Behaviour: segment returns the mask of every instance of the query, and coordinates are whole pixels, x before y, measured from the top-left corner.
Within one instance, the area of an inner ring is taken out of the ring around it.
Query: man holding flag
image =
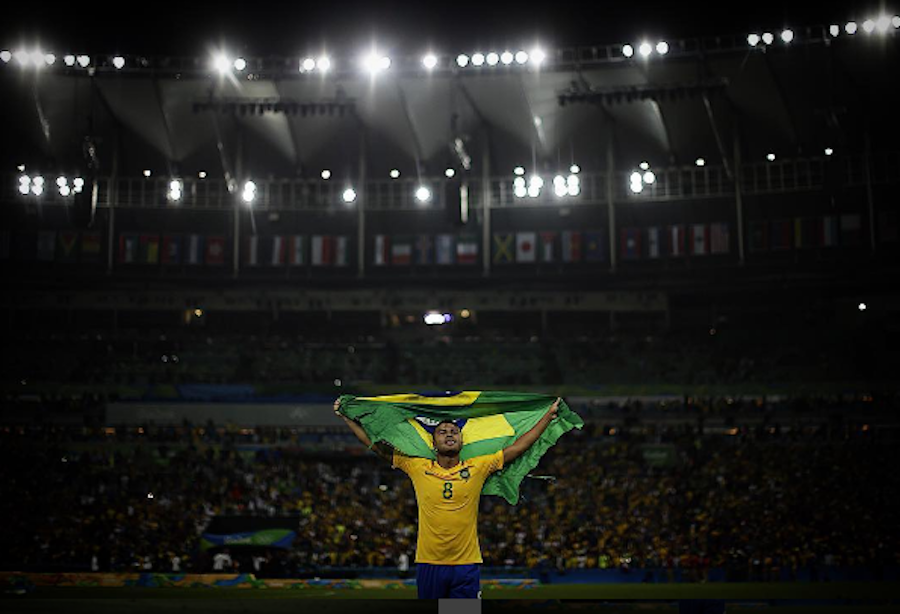
[[[417,571],[418,597],[427,598],[480,598],[480,565],[483,561],[477,535],[477,516],[481,493],[501,495],[514,505],[517,501],[519,483],[563,433],[583,425],[581,419],[558,399],[546,395],[475,391],[435,397],[412,394],[365,397],[342,396],[334,402],[335,413],[342,417],[361,442],[408,475],[413,483],[418,506]]]

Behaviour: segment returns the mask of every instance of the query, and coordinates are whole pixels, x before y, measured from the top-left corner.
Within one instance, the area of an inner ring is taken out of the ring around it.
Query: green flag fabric
[[[460,455],[462,460],[502,450],[535,426],[558,397],[540,394],[492,391],[464,391],[434,396],[413,393],[366,397],[344,395],[340,396],[340,412],[349,418],[358,421],[373,443],[384,442],[405,455],[435,459],[432,435],[434,427],[442,420],[453,420],[461,429],[463,446]],[[582,428],[584,421],[561,400],[557,416],[528,450],[506,467],[490,476],[484,485],[483,494],[498,495],[514,505],[518,502],[520,482],[536,467],[541,457],[564,434],[574,428]]]

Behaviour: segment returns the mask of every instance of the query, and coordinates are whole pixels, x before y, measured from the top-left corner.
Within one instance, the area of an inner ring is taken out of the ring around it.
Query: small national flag
[[[349,243],[347,235],[340,235],[333,238],[334,244],[334,265],[336,266],[343,267],[348,265],[348,245]]]
[[[415,264],[420,265],[429,265],[433,263],[433,242],[431,236],[426,234],[421,235],[417,235],[415,245]]]
[[[493,258],[493,264],[510,264],[514,262],[514,253],[513,249],[514,233],[495,233],[493,236],[494,251]]]
[[[334,260],[333,247],[333,236],[313,235],[311,244],[312,252],[311,262],[313,266],[328,266],[332,265]]]
[[[408,266],[412,264],[412,257],[413,247],[410,237],[403,236],[395,238],[391,247],[391,264],[398,266]]]
[[[78,254],[78,231],[62,231],[58,233],[59,245],[58,260],[65,262],[76,262]]]
[[[389,256],[390,254],[390,239],[385,235],[380,234],[375,236],[374,255],[374,266],[386,266],[390,260]]]
[[[540,421],[557,397],[548,395],[510,392],[467,391],[436,396],[401,394],[368,397],[340,396],[340,411],[349,418],[358,421],[373,443],[385,442],[401,454],[434,460],[433,429],[442,420],[452,420],[460,429],[463,446],[459,457],[463,461],[479,456],[495,454],[510,445]],[[484,484],[482,494],[501,496],[511,504],[518,503],[520,483],[538,464],[543,454],[571,429],[583,427],[583,420],[561,400],[557,418],[550,422],[537,441],[520,456],[502,470],[491,475]]]
[[[706,224],[692,224],[690,227],[690,235],[691,255],[707,255],[709,252],[709,236],[708,238],[709,229]]]
[[[766,222],[762,221],[755,221],[750,223],[750,250],[757,252],[768,250],[768,226]]]
[[[821,221],[820,229],[821,233],[819,237],[818,244],[823,247],[833,247],[838,245],[838,225],[836,216],[824,216]]]
[[[682,257],[686,254],[685,247],[685,242],[686,234],[684,225],[672,225],[667,227],[666,234],[667,254],[672,257]]]
[[[438,265],[450,265],[454,264],[454,236],[450,234],[438,234],[436,242],[436,261]]]
[[[56,245],[56,239],[57,235],[56,231],[40,231],[37,236],[37,259],[40,261],[52,261],[55,259]]]
[[[80,261],[84,263],[94,263],[99,262],[100,258],[101,244],[101,234],[98,232],[81,232],[81,239]]]
[[[457,264],[464,265],[470,265],[477,264],[478,250],[478,242],[475,236],[471,235],[461,235],[458,239],[456,248],[457,256]]]
[[[791,249],[792,245],[792,229],[791,220],[786,219],[780,220],[772,220],[770,227],[770,241],[771,249],[776,250],[782,250]]]
[[[584,258],[586,262],[604,262],[606,259],[606,254],[605,237],[603,232],[584,232]]]
[[[153,234],[145,234],[140,236],[139,245],[139,261],[143,264],[158,264],[159,260],[159,235]]]
[[[563,231],[561,237],[562,257],[562,261],[568,263],[580,262],[582,258],[582,236],[581,231]]]
[[[646,230],[646,258],[655,259],[659,258],[661,254],[660,245],[660,227],[648,227]]]
[[[271,257],[269,261],[270,266],[280,267],[285,265],[287,261],[287,242],[286,237],[279,235],[273,235],[271,242]]]
[[[210,236],[206,238],[205,264],[215,266],[221,266],[225,264],[225,236]]]
[[[794,236],[795,246],[800,249],[805,248],[811,248],[816,246],[816,240],[820,232],[817,227],[821,222],[821,218],[810,218],[804,217],[794,219]]]
[[[546,263],[556,261],[556,246],[558,233],[554,231],[544,231],[540,233],[540,261]]]
[[[187,265],[202,265],[204,261],[204,237],[201,235],[191,234],[186,237],[184,246],[185,252],[185,260]]]
[[[118,261],[122,264],[133,264],[138,262],[139,240],[137,234],[120,234]]]
[[[516,263],[534,263],[536,260],[536,232],[518,232],[516,235]]]
[[[289,243],[289,262],[290,266],[303,266],[305,263],[305,240],[303,235],[291,235]]]
[[[861,216],[858,214],[846,214],[840,216],[841,245],[850,247],[859,246],[861,242]]]
[[[181,260],[182,244],[180,235],[163,235],[161,259],[163,265],[177,265],[181,264]]]
[[[641,253],[640,236],[640,229],[636,228],[623,228],[620,232],[620,254],[623,259],[638,259]]]
[[[710,241],[712,254],[728,254],[730,250],[729,238],[730,236],[728,223],[714,223],[710,225]]]

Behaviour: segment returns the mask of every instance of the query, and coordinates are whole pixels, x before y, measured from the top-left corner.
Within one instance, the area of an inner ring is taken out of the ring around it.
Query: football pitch
[[[678,599],[724,599],[728,612],[764,611],[768,614],[845,611],[862,612],[900,612],[900,602],[896,585],[885,583],[755,584],[750,583],[732,584],[707,584],[637,585],[545,585],[527,589],[492,588],[484,591],[482,608],[484,612],[541,611],[678,612]],[[432,602],[417,601],[414,588],[372,589],[341,589],[319,588],[285,589],[175,588],[116,588],[78,587],[56,588],[39,587],[24,595],[3,594],[0,598],[0,610],[7,612],[45,612],[88,613],[125,612],[136,614],[178,611],[254,612],[267,613],[307,611],[390,613],[438,611]],[[297,604],[298,600],[310,600],[304,605]]]

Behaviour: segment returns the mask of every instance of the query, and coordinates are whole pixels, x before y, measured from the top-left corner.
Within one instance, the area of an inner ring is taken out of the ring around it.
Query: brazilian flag
[[[548,395],[510,392],[464,391],[432,396],[414,393],[367,397],[344,395],[340,397],[341,412],[349,418],[358,421],[373,443],[384,442],[406,455],[435,459],[432,434],[436,425],[443,420],[453,420],[461,430],[463,446],[460,454],[461,460],[493,453],[510,445],[537,424],[558,397]],[[491,475],[485,483],[482,493],[501,496],[514,505],[519,501],[519,484],[537,464],[546,451],[565,433],[574,428],[582,428],[583,420],[566,405],[565,401],[560,401],[557,417],[528,450],[502,470]]]

